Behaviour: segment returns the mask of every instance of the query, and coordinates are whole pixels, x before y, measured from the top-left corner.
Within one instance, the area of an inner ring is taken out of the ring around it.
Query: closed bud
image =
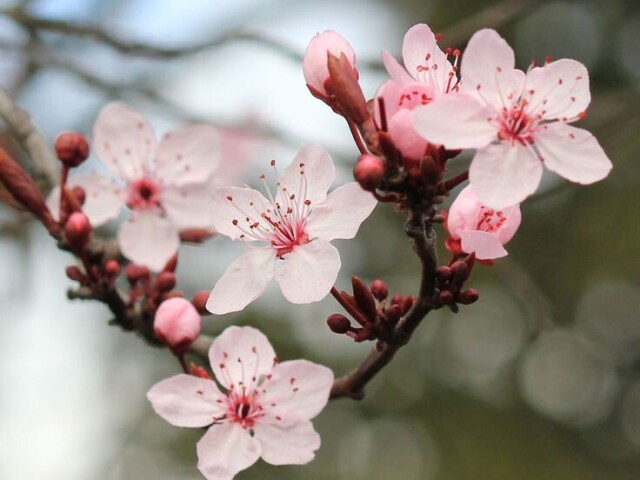
[[[176,283],[176,277],[174,273],[165,271],[157,275],[154,283],[154,287],[157,291],[162,292],[167,292],[171,290],[175,287]]]
[[[71,190],[72,193],[75,198],[80,206],[82,206],[85,202],[86,197],[86,193],[84,189],[82,187],[78,186],[74,186]]]
[[[168,261],[163,269],[164,272],[175,272],[178,262],[178,254],[176,253]]]
[[[92,227],[87,217],[82,212],[74,212],[69,217],[64,228],[66,239],[71,248],[76,251],[80,251],[84,249],[91,239],[92,233]]]
[[[206,304],[210,294],[210,292],[206,290],[201,290],[194,294],[191,300],[191,302],[201,316],[207,316],[212,314],[206,308]]]
[[[362,154],[359,158],[354,168],[353,174],[356,181],[360,184],[362,188],[368,191],[375,191],[381,184],[385,175],[385,166],[384,162],[381,158],[368,154]]]
[[[327,319],[327,323],[329,327],[334,333],[343,334],[347,333],[350,330],[351,326],[350,322],[348,318],[341,314],[331,314]]]
[[[120,272],[121,268],[119,264],[116,260],[110,260],[105,263],[104,269],[107,275],[112,279],[118,276]]]
[[[133,264],[129,264],[126,268],[126,277],[128,281],[132,284],[140,280],[146,279],[150,279],[150,271],[147,267],[139,265]]]
[[[65,132],[57,136],[55,143],[55,149],[58,159],[66,166],[70,168],[77,167],[86,160],[89,155],[89,145],[85,136],[76,132]]]
[[[370,290],[363,281],[356,276],[352,275],[351,277],[353,296],[357,306],[365,315],[371,319],[375,319],[377,314],[375,300]]]
[[[83,282],[87,279],[84,273],[76,266],[68,266],[66,269],[66,273],[67,277],[74,281]]]
[[[437,268],[436,274],[437,278],[445,281],[450,279],[453,275],[451,269],[447,266],[442,266]]]
[[[180,297],[168,299],[161,303],[156,312],[154,322],[154,331],[157,338],[169,346],[172,351],[177,354],[185,354],[193,341],[200,335],[201,329],[201,320],[200,316],[193,305],[187,300]]]
[[[387,298],[389,292],[388,287],[384,281],[380,279],[377,279],[371,282],[370,288],[371,292],[376,299],[380,302]]]
[[[404,315],[410,310],[413,305],[414,301],[414,298],[409,295],[403,298],[401,305],[401,311],[402,315]]]
[[[312,38],[304,55],[303,62],[303,74],[308,87],[315,96],[324,100],[328,99],[329,95],[325,86],[330,77],[328,63],[328,57],[329,53],[339,58],[341,54],[345,54],[348,62],[355,71],[356,56],[353,49],[346,39],[336,32],[332,30],[328,30],[317,34]]]
[[[439,300],[441,304],[446,305],[452,303],[454,299],[454,296],[452,292],[448,290],[445,290],[440,292],[439,296]]]
[[[479,298],[479,292],[475,289],[469,289],[460,293],[458,297],[459,302],[465,305],[468,305],[476,302]]]

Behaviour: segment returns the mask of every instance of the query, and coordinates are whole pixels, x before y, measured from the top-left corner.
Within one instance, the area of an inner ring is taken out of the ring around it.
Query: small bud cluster
[[[345,292],[336,292],[337,298],[341,304],[359,326],[354,327],[346,316],[337,313],[329,316],[327,320],[328,327],[335,333],[345,334],[358,342],[373,340],[384,341],[394,341],[393,334],[395,328],[399,321],[413,307],[414,297],[395,294],[389,301],[388,297],[389,293],[388,287],[383,280],[376,279],[368,286],[356,276],[351,276],[352,294]]]
[[[441,266],[436,271],[436,286],[438,294],[438,300],[439,306],[448,306],[452,311],[457,312],[459,308],[458,304],[468,305],[473,303],[478,300],[479,294],[477,290],[473,289],[463,290],[464,285],[469,277],[475,261],[475,255],[471,254],[460,260],[455,260],[448,266]]]

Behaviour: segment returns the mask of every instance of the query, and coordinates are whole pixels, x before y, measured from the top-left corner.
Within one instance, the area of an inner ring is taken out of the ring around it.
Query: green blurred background
[[[109,100],[123,99],[145,113],[161,131],[185,121],[209,121],[220,127],[230,158],[246,164],[251,184],[271,157],[285,163],[304,142],[321,143],[341,164],[340,181],[347,181],[357,152],[342,121],[306,92],[298,58],[312,34],[332,27],[348,37],[358,54],[364,91],[371,97],[386,75],[378,68],[381,49],[399,56],[405,30],[420,21],[443,33],[442,46],[463,47],[476,28],[495,27],[512,45],[522,69],[533,59],[572,57],[588,65],[593,97],[587,120],[578,125],[595,133],[615,166],[610,177],[598,184],[584,188],[548,175],[539,193],[523,205],[523,225],[508,247],[510,255],[491,268],[477,267],[469,284],[480,291],[480,301],[456,315],[442,311],[429,316],[406,348],[371,385],[363,402],[341,400],[331,404],[315,421],[324,442],[315,461],[306,467],[273,467],[260,463],[237,479],[498,480],[637,480],[640,476],[640,162],[640,4],[635,0],[469,1],[460,0],[298,1],[45,0],[22,2],[34,16],[99,26],[125,41],[178,49],[238,30],[256,32],[261,39],[229,41],[194,54],[160,59],[119,52],[91,39],[47,31],[32,37],[6,15],[0,15],[0,84],[11,91],[50,140],[61,130],[75,129],[88,133],[98,110]],[[102,306],[65,301],[65,268],[73,259],[57,250],[38,226],[0,204],[0,479],[197,479],[195,445],[202,431],[172,428],[153,413],[144,396],[153,383],[179,371],[170,355],[106,325],[109,313]],[[249,323],[270,336],[281,359],[303,357],[332,366],[338,376],[355,366],[369,348],[327,331],[325,317],[341,309],[330,298],[310,306],[289,306],[275,288],[241,314],[205,319],[205,329],[213,335],[230,323]],[[402,217],[385,205],[378,207],[354,241],[337,242],[344,264],[337,286],[347,289],[349,274],[387,280],[392,292],[415,293],[418,276],[416,261],[402,232]],[[240,249],[219,237],[200,247],[187,246],[182,249],[178,285],[188,293],[211,286]],[[13,141],[3,134],[0,144],[19,154]],[[469,155],[455,160],[452,169],[463,169]]]

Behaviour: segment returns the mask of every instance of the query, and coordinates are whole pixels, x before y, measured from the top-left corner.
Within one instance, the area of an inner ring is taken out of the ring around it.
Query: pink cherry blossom
[[[562,59],[523,72],[514,68],[515,62],[513,50],[494,30],[484,29],[473,35],[462,58],[461,67],[461,94],[442,97],[416,110],[414,117],[415,129],[427,140],[450,149],[469,148],[478,149],[470,167],[470,182],[479,198],[485,205],[498,209],[519,203],[536,190],[540,182],[544,163],[549,169],[571,181],[583,184],[589,184],[604,178],[611,170],[611,163],[595,138],[588,132],[566,124],[581,118],[590,101],[588,72],[582,64],[574,60]]]
[[[255,328],[231,326],[215,339],[209,351],[210,366],[222,392],[214,381],[184,374],[176,375],[153,386],[147,395],[156,413],[173,425],[181,427],[210,427],[197,445],[199,470],[209,480],[229,480],[261,458],[272,465],[305,464],[311,461],[320,445],[320,438],[310,421],[326,406],[333,381],[333,373],[326,367],[304,360],[297,360],[277,363],[276,355],[267,338]]]
[[[232,263],[215,285],[207,303],[207,309],[216,315],[240,310],[263,293],[268,283],[275,277],[285,297],[293,303],[308,303],[321,300],[328,294],[336,279],[341,264],[338,250],[328,242],[334,239],[346,239],[354,237],[361,223],[369,216],[376,204],[374,197],[354,182],[343,185],[327,195],[327,191],[335,176],[335,168],[329,155],[319,147],[311,145],[300,150],[277,183],[275,196],[267,189],[267,197],[250,188],[219,188],[214,192],[212,213],[215,230],[235,240],[264,242],[265,246],[250,249]]]
[[[426,24],[417,24],[410,28],[405,36],[403,44],[403,58],[406,69],[401,66],[394,57],[387,52],[383,52],[383,62],[391,78],[381,86],[376,95],[375,103],[377,124],[381,127],[380,99],[384,100],[385,114],[388,129],[396,146],[406,158],[421,159],[424,155],[428,142],[417,133],[413,125],[413,109],[418,106],[425,105],[436,97],[457,91],[456,63],[458,56],[454,55],[454,65],[448,61],[448,55],[439,48],[436,37]]]
[[[329,97],[325,87],[325,82],[330,78],[327,62],[329,53],[337,57],[345,54],[351,65],[355,68],[356,59],[356,55],[353,49],[347,40],[335,31],[331,30],[327,30],[323,32],[316,34],[311,40],[308,46],[303,59],[303,75],[308,86],[314,91],[314,94],[324,97]]]
[[[95,227],[117,217],[123,206],[128,206],[132,211],[131,217],[119,230],[118,238],[123,255],[135,262],[158,272],[176,252],[179,244],[179,233],[182,229],[211,228],[210,211],[211,178],[219,171],[221,166],[216,129],[207,125],[190,125],[168,133],[157,144],[152,127],[141,114],[121,103],[110,103],[100,113],[93,127],[93,150],[109,171],[125,182],[118,182],[98,174],[78,175],[69,179],[68,186],[80,186],[87,192],[83,210]],[[56,213],[59,209],[59,189],[54,189],[48,201],[49,208]]]
[[[514,235],[521,222],[521,214],[519,205],[508,207],[498,211],[484,206],[479,201],[471,186],[466,186],[451,205],[447,219],[447,228],[452,238],[461,242],[462,252],[469,253],[475,252],[476,258],[483,260],[499,258],[507,255],[507,251],[503,247]]]
[[[201,329],[201,318],[198,312],[191,302],[181,297],[173,297],[162,302],[155,313],[154,322],[154,331],[157,338],[167,344],[175,353],[184,353],[195,339],[200,335]]]

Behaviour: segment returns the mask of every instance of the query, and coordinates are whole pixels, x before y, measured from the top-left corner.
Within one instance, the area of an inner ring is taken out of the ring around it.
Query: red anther
[[[92,227],[87,217],[82,212],[74,212],[69,217],[65,225],[64,230],[66,239],[70,247],[75,251],[80,251],[84,249],[90,241],[92,236]]]
[[[118,276],[121,270],[121,268],[119,264],[116,260],[110,260],[108,261],[107,261],[104,267],[105,272],[110,278],[114,278]]]
[[[462,292],[458,295],[458,301],[466,306],[475,302],[479,299],[479,292],[475,289],[469,289]]]
[[[89,154],[89,145],[85,136],[77,132],[66,132],[59,134],[55,141],[55,149],[58,159],[65,165],[70,168],[77,167],[86,160]]]
[[[72,280],[82,283],[86,280],[86,278],[85,274],[81,271],[79,267],[75,266],[68,266],[66,269],[66,276]]]
[[[453,51],[451,47],[446,47],[444,51],[444,52],[446,55],[450,55],[452,52]]]
[[[368,154],[362,154],[359,158],[354,168],[353,174],[356,181],[360,184],[362,188],[368,191],[375,191],[381,184],[385,175],[385,166],[384,162],[381,158]]]
[[[587,113],[588,112],[584,111],[578,114],[579,119],[582,120],[586,119],[587,117]]]
[[[176,253],[168,261],[163,269],[164,272],[175,272],[178,262],[178,254]]]
[[[459,57],[461,54],[460,50],[456,48],[456,49],[453,50],[452,55],[455,57]]]
[[[376,279],[371,282],[370,288],[371,292],[376,299],[381,302],[387,298],[389,292],[387,284],[383,280],[379,279]]]
[[[344,334],[348,332],[351,328],[350,322],[348,318],[341,314],[331,314],[327,319],[327,324],[332,332],[340,334]]]
[[[191,300],[191,302],[201,316],[207,316],[212,314],[206,308],[207,301],[209,297],[210,293],[208,290],[202,290],[195,293]]]
[[[189,366],[189,371],[191,375],[201,378],[206,379],[212,379],[211,375],[208,373],[206,369],[191,362]]]
[[[549,55],[546,55],[545,60],[545,64],[551,63],[553,60],[553,58],[551,54],[547,54]]]
[[[167,292],[171,290],[175,287],[176,283],[176,277],[174,273],[167,271],[162,271],[156,278],[154,283],[154,287],[157,291],[162,292]]]
[[[435,39],[436,41],[440,41],[442,37],[442,33],[436,33],[435,35]]]
[[[454,299],[454,295],[451,291],[447,290],[444,290],[439,293],[439,300],[441,304],[446,305],[452,303]]]
[[[129,282],[133,284],[141,280],[150,278],[150,270],[145,266],[138,265],[134,264],[129,264],[126,268],[126,277]]]
[[[71,190],[71,191],[73,195],[76,199],[79,205],[81,206],[85,203],[86,197],[86,193],[84,189],[82,187],[78,186],[74,186]]]

